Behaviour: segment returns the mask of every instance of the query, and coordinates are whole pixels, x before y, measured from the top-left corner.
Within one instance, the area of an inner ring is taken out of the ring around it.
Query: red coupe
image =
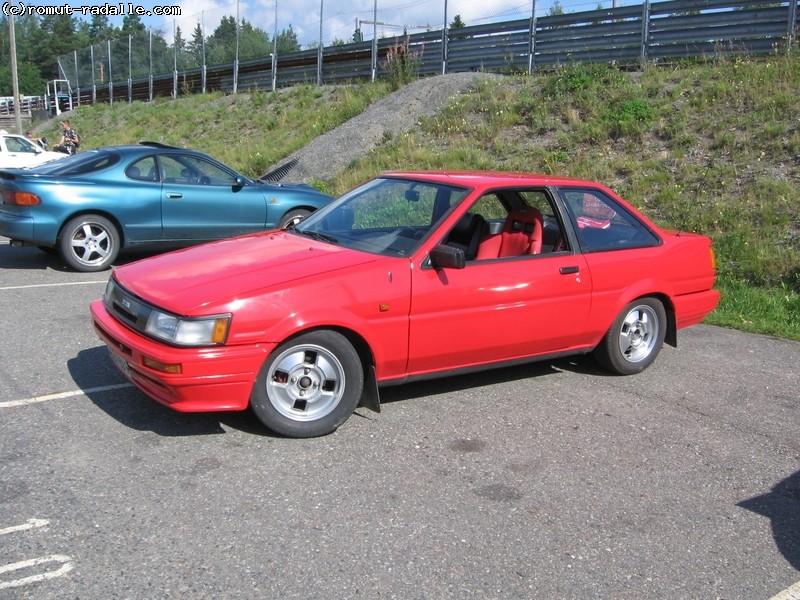
[[[602,366],[617,374],[637,374],[653,362],[664,342],[675,346],[678,329],[700,322],[717,304],[714,255],[708,237],[658,228],[607,187],[592,182],[536,175],[475,172],[411,172],[389,174],[365,183],[290,228],[228,239],[139,261],[114,270],[103,299],[91,304],[94,326],[120,370],[142,391],[179,412],[252,410],[267,427],[289,437],[311,437],[335,431],[359,405],[379,411],[379,386],[480,368],[591,352]]]

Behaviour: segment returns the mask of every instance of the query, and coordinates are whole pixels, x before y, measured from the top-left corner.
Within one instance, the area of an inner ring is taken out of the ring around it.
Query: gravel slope
[[[298,163],[282,180],[288,182],[308,182],[312,180],[330,180],[355,160],[367,154],[389,134],[393,135],[413,129],[421,117],[432,115],[449,105],[454,98],[471,90],[477,80],[500,76],[483,73],[468,72],[443,75],[419,79],[384,98],[375,102],[362,113],[335,129],[319,137],[313,142],[272,166],[269,171],[279,168],[296,159]]]

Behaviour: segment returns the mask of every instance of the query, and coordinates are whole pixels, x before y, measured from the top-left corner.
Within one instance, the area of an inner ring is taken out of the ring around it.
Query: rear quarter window
[[[598,190],[586,189],[562,189],[560,191],[571,218],[581,249],[585,252],[605,251],[654,246],[661,244],[659,238],[643,223],[626,209],[605,194]]]
[[[121,160],[121,156],[115,152],[103,151],[105,152],[90,152],[74,155],[34,169],[34,172],[50,175],[61,176],[83,175],[101,171],[117,164]]]

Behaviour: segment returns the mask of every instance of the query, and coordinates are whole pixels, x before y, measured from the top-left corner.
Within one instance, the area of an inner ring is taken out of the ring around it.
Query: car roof
[[[460,171],[449,170],[445,171],[393,171],[385,174],[389,177],[416,179],[431,182],[474,187],[539,186],[557,185],[562,186],[590,186],[606,189],[603,185],[595,182],[572,178],[530,173],[494,171]]]
[[[143,142],[139,144],[133,144],[106,146],[95,148],[95,150],[102,151],[107,150],[120,151],[126,153],[152,153],[153,151],[166,152],[170,152],[191,153],[205,155],[203,152],[187,148],[182,148],[154,142]]]

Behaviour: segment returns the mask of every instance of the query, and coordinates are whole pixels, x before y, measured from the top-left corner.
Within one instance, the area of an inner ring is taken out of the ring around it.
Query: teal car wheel
[[[66,264],[72,269],[83,272],[94,272],[108,269],[116,258],[120,249],[120,235],[114,224],[104,217],[92,214],[77,216],[71,220],[62,228],[58,244],[59,253]]]
[[[297,209],[290,211],[283,216],[279,222],[278,227],[279,229],[283,229],[291,225],[296,225],[308,216],[311,212],[304,209]]]

